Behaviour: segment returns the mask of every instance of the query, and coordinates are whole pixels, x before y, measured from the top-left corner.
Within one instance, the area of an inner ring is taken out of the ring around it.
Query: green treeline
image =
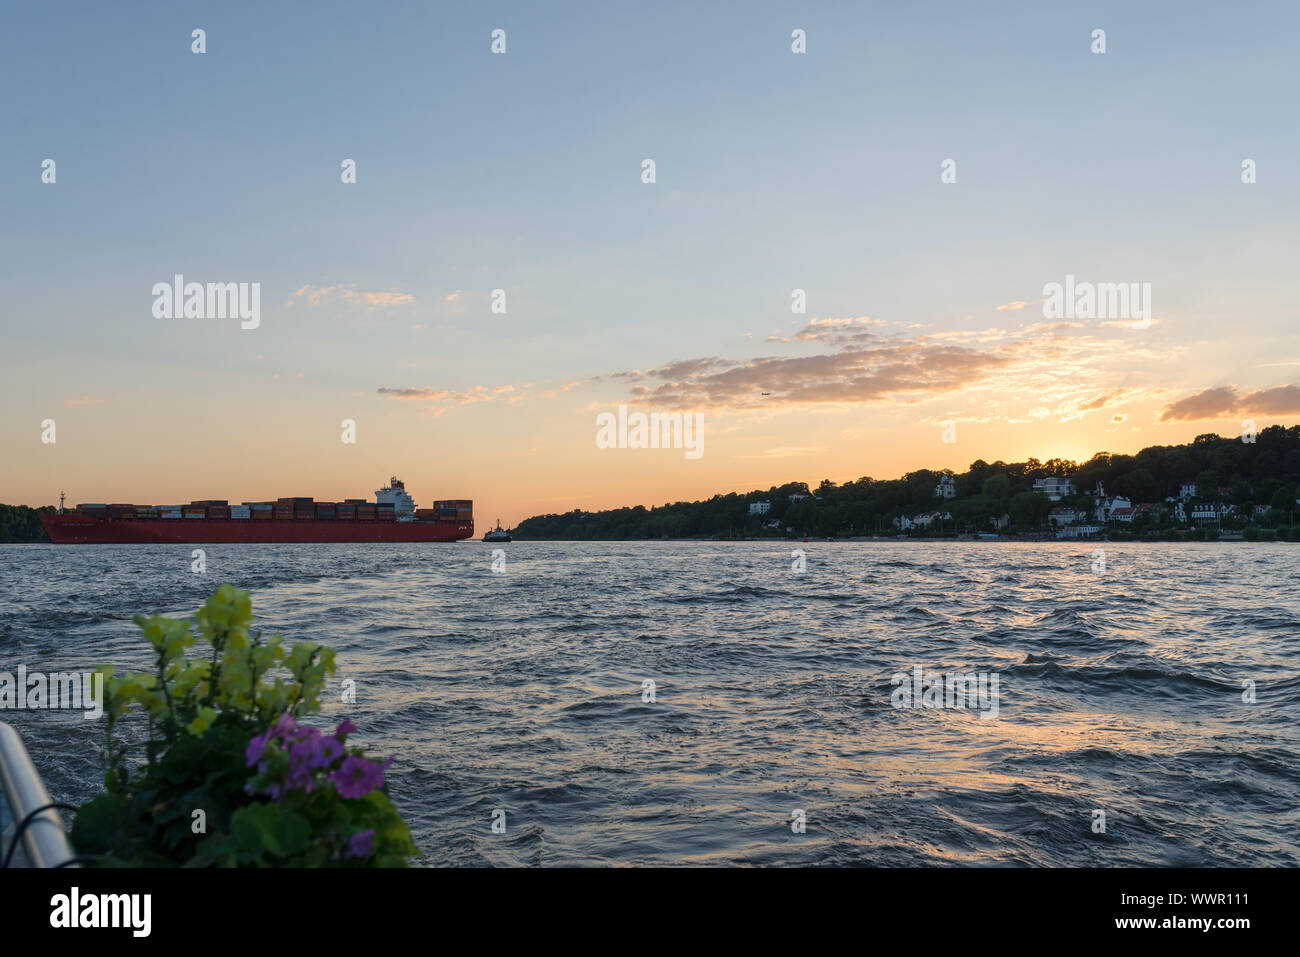
[[[908,531],[908,535],[948,535],[995,530],[1030,532],[1045,530],[1048,511],[1055,507],[1075,507],[1092,515],[1095,502],[1091,494],[1101,481],[1107,496],[1122,496],[1137,504],[1158,505],[1131,527],[1152,534],[1191,526],[1166,499],[1178,498],[1185,485],[1194,484],[1195,493],[1185,506],[1201,501],[1238,506],[1233,516],[1215,524],[1224,528],[1243,527],[1250,538],[1258,525],[1274,529],[1279,537],[1289,537],[1300,480],[1300,427],[1271,426],[1257,433],[1254,442],[1204,433],[1185,445],[1148,447],[1133,455],[1098,453],[1084,463],[1058,459],[1012,463],[975,461],[963,472],[919,470],[895,479],[879,480],[868,477],[840,484],[825,480],[813,490],[800,481],[743,494],[716,495],[708,500],[590,512],[579,511],[530,517],[512,532],[519,538],[576,540],[883,535],[899,534],[894,520],[937,511],[951,516]],[[1077,493],[1054,503],[1032,488],[1035,480],[1054,476],[1070,479]],[[951,475],[956,497],[941,499],[934,490],[944,475]],[[750,515],[750,504],[770,502],[767,514]]]
[[[48,542],[49,538],[39,520],[39,514],[57,511],[52,505],[35,509],[25,506],[13,506],[0,504],[0,543]]]

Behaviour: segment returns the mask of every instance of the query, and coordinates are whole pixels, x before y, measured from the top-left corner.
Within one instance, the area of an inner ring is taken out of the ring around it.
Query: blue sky
[[[166,422],[185,391],[193,413],[302,417],[355,396],[386,417],[407,414],[377,388],[539,390],[707,355],[740,361],[775,354],[766,337],[794,335],[808,318],[790,315],[790,289],[807,289],[810,317],[874,317],[896,331],[955,332],[1036,319],[997,311],[997,305],[1038,299],[1043,283],[1074,275],[1154,284],[1159,324],[1147,344],[1157,351],[1202,346],[1150,372],[1172,396],[1228,383],[1250,390],[1293,382],[1292,370],[1259,364],[1300,357],[1290,276],[1297,251],[1296,6],[1283,4],[948,4],[909,7],[887,4],[133,4],[127,9],[87,3],[9,8],[0,42],[6,127],[0,165],[7,404],[19,414],[0,436],[26,448],[29,418],[71,397],[98,398],[96,428],[129,432],[145,407]],[[261,329],[162,324],[149,315],[149,287],[179,272],[197,280],[262,282]],[[439,443],[477,434],[520,448],[570,414],[515,405],[513,416],[443,423]],[[394,294],[410,300],[374,309],[334,295],[315,308],[282,306],[301,288]],[[799,446],[807,421],[737,423],[763,447]],[[892,426],[900,454],[873,471],[933,465],[900,435],[906,414]],[[50,478],[34,469],[1,493],[29,497]],[[309,380],[311,395],[286,395],[271,375]],[[492,317],[486,304],[492,288],[507,289],[508,316]],[[1259,183],[1245,188],[1238,178],[1244,156],[1259,162]],[[491,30],[507,30],[507,55],[489,53]],[[40,161],[57,160],[58,184],[40,183]],[[939,183],[940,161],[957,160],[957,184]],[[342,159],[357,160],[357,184],[339,183]],[[807,30],[808,54],[790,53],[793,28]],[[1107,54],[1089,52],[1092,29],[1107,30]],[[616,401],[626,394],[595,387],[582,401]],[[742,461],[732,473],[703,473],[748,487]],[[190,53],[193,28],[206,29],[207,53]],[[657,162],[656,184],[639,182],[644,157]],[[860,410],[869,418],[900,411],[887,402]],[[468,463],[463,484],[483,483]]]

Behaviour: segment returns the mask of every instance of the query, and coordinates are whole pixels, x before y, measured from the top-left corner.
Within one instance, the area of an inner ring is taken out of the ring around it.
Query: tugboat
[[[485,533],[482,540],[484,542],[512,542],[510,534],[501,527],[500,522],[498,517],[495,528]]]

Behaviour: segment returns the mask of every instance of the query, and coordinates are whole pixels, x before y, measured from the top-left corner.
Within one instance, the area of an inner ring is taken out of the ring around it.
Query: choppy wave
[[[795,573],[787,544],[519,543],[508,545],[506,573],[492,573],[490,545],[210,546],[207,576],[190,574],[189,547],[0,547],[0,669],[66,670],[108,661],[128,668],[146,665],[130,616],[137,612],[189,613],[221,580],[252,589],[261,628],[332,644],[339,652],[339,674],[358,682],[355,706],[330,695],[322,723],[350,714],[369,748],[396,755],[390,785],[430,865],[540,865],[618,864],[1202,866],[1300,863],[1294,804],[1300,777],[1300,611],[1291,546],[1209,544],[1107,545],[1106,573],[1092,573],[1092,544],[801,542],[808,568]],[[81,800],[93,794],[102,774],[76,714],[0,712],[20,729],[56,800]],[[918,666],[927,672],[997,675],[997,718],[966,709],[894,708],[894,688]],[[491,832],[498,810],[506,811],[507,833]],[[807,822],[803,834],[790,828],[798,810]]]

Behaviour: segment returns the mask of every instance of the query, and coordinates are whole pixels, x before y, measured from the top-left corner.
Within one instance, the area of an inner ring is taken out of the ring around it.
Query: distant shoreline
[[[935,543],[976,544],[1212,544],[1220,543],[1245,544],[1300,544],[1284,538],[1248,539],[1240,534],[1229,534],[1211,538],[1160,538],[1138,537],[1113,539],[1104,537],[1075,538],[1000,536],[985,538],[926,537],[815,537],[787,539],[763,538],[513,538],[512,544],[531,543],[691,543],[732,544],[757,543],[782,545],[856,543],[931,544]],[[19,545],[52,546],[56,544],[48,540],[0,539],[0,545]],[[339,543],[302,543],[307,544],[413,544],[400,542],[388,543],[343,542]],[[484,542],[476,537],[465,542],[499,546],[507,543],[497,542]],[[213,543],[218,544],[242,544],[238,543]]]
[[[975,544],[999,543],[1022,544],[1075,543],[1092,544],[1203,544],[1226,543],[1263,544],[1298,544],[1286,539],[1250,540],[1241,535],[1228,534],[1215,538],[1136,538],[1076,537],[1072,538],[1000,536],[988,538],[924,537],[815,537],[788,539],[762,538],[600,538],[513,538],[513,543],[557,543],[561,542],[584,543],[608,542],[619,543],[688,542],[697,543],[740,543],[797,544],[867,542],[890,543],[934,543]]]

